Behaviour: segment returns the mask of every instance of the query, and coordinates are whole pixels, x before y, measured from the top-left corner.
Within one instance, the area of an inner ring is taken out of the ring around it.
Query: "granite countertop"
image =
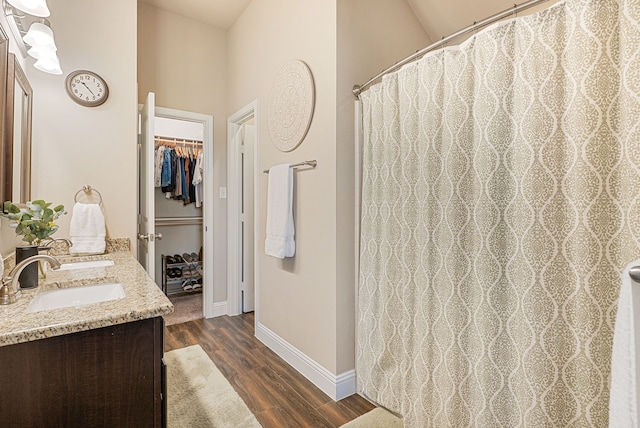
[[[113,260],[115,265],[101,267],[60,271],[48,270],[46,279],[40,278],[39,288],[22,290],[22,296],[16,303],[8,305],[0,305],[0,346],[15,344],[56,336],[166,315],[173,311],[173,305],[133,256],[130,252],[116,252],[97,256],[83,256],[79,257],[65,256],[56,257],[63,263],[92,260]],[[121,283],[126,296],[121,299],[79,306],[30,313],[25,310],[37,293],[54,289],[100,283],[117,282]]]

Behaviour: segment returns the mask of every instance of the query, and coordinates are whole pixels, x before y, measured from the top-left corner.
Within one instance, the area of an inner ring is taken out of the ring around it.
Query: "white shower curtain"
[[[460,46],[436,51],[392,74],[363,94],[363,169],[357,361],[358,390],[376,402],[404,416],[406,427],[607,427],[612,335],[622,268],[640,255],[640,2],[636,0],[568,0],[539,13],[498,24],[479,33]]]

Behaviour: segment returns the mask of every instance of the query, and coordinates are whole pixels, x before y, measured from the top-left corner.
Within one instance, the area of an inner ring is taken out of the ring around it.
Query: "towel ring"
[[[98,190],[93,188],[89,185],[86,185],[82,187],[82,189],[77,192],[74,197],[74,200],[77,204],[78,200],[78,196],[83,192],[87,194],[94,192],[98,194],[99,200],[98,205],[102,204],[102,196]]]

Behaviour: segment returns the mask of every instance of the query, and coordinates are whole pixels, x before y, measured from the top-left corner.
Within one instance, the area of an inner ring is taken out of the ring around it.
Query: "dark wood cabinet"
[[[0,427],[164,427],[163,407],[164,385],[162,364],[164,323],[162,317],[158,317],[18,344],[0,347]]]

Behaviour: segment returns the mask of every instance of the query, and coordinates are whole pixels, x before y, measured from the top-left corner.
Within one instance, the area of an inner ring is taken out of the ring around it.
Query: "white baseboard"
[[[210,307],[205,315],[205,318],[210,318],[217,317],[225,315],[227,315],[227,301],[222,301],[224,302],[214,302],[211,309],[211,307]]]
[[[356,393],[356,383],[355,370],[350,370],[336,376],[299,350],[280,337],[275,333],[262,324],[257,323],[255,333],[256,337],[289,364],[335,401],[337,401]]]

